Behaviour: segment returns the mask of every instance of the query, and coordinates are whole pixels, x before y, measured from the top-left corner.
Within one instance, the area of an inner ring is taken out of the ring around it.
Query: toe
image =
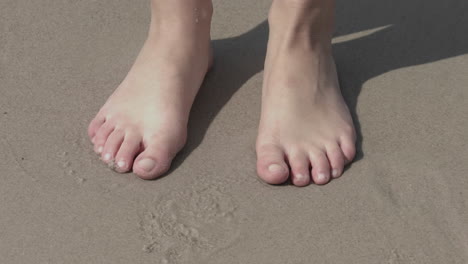
[[[327,149],[327,156],[330,164],[331,170],[331,174],[332,178],[337,178],[341,176],[343,172],[344,162],[344,157],[341,149],[336,145]]]
[[[142,153],[138,155],[133,165],[133,172],[143,179],[147,180],[156,179],[169,170],[172,160],[175,155],[171,152],[167,150],[169,149],[163,145],[165,144],[153,144],[146,147]]]
[[[270,184],[279,184],[283,183],[288,179],[289,175],[289,170],[287,165],[285,162],[285,157],[284,153],[282,149],[274,145],[266,145],[261,147],[257,148],[257,172],[260,177],[266,182]]]
[[[312,179],[313,179],[315,183],[320,185],[328,183],[330,179],[330,169],[329,162],[324,152],[320,151],[311,154],[312,174]]]
[[[301,153],[299,154],[291,155],[288,159],[291,169],[291,179],[293,184],[300,187],[308,185],[310,182],[310,162],[306,154],[305,153]]]
[[[124,140],[119,149],[116,156],[115,160],[116,166],[116,170],[119,172],[128,172],[132,168],[136,155],[138,155],[141,150],[141,137],[136,134],[131,133],[125,134]]]
[[[101,154],[101,157],[103,161],[109,164],[112,164],[116,155],[119,148],[123,140],[124,136],[124,131],[115,129],[108,137]]]
[[[340,144],[341,149],[344,155],[345,160],[345,164],[352,162],[356,154],[355,140],[351,137],[345,137],[341,139]]]
[[[103,152],[105,144],[107,140],[107,139],[114,129],[114,126],[107,122],[106,121],[99,129],[94,138],[94,149],[96,153],[100,154]]]
[[[105,120],[104,118],[100,116],[96,116],[90,123],[88,127],[88,135],[91,141],[94,138],[97,132],[102,125],[102,123],[103,125]]]

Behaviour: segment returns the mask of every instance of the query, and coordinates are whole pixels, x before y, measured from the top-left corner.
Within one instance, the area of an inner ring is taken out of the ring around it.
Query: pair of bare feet
[[[290,177],[294,185],[304,186],[310,183],[323,184],[342,175],[344,166],[354,159],[356,137],[351,116],[341,94],[331,50],[331,38],[333,27],[334,2],[329,0],[275,0],[272,5],[269,16],[270,33],[265,66],[261,118],[256,146],[258,175],[267,183],[278,184],[285,182]],[[210,42],[210,29],[212,6],[210,0],[195,0],[191,1],[175,0],[168,1],[152,0],[152,18],[148,38],[128,75],[107,101],[89,125],[88,133],[97,153],[118,172],[132,171],[143,179],[154,179],[167,172],[175,155],[182,149],[186,142],[189,113],[194,99],[213,60]]]

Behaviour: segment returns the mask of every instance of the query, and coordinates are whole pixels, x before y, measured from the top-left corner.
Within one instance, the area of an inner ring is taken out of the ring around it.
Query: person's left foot
[[[256,147],[257,153],[257,172],[264,181],[271,184],[282,184],[290,177],[294,185],[301,186],[308,185],[312,179],[316,184],[326,184],[332,178],[339,177],[343,172],[344,165],[352,161],[355,154],[355,145],[356,135],[351,116],[342,96],[340,90],[335,66],[331,51],[331,44],[326,33],[323,38],[318,35],[309,26],[302,30],[305,24],[287,27],[301,20],[300,15],[291,19],[286,18],[277,26],[270,21],[271,30],[265,67],[264,82],[262,97],[262,111]],[[271,18],[276,21],[289,12],[283,8],[281,13],[272,13]]]

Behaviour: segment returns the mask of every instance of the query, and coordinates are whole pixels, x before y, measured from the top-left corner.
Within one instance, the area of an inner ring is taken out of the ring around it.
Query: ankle
[[[270,35],[279,39],[284,39],[294,41],[303,39],[308,41],[312,44],[317,43],[326,44],[331,42],[334,29],[334,17],[335,5],[334,0],[274,0],[270,10],[268,18],[270,29]]]
[[[189,1],[183,0],[172,0],[168,1],[164,0],[151,0],[151,17],[150,32],[166,32],[171,33],[184,32],[184,34],[191,32],[198,34],[209,33],[213,11],[213,8],[211,0],[193,0]]]

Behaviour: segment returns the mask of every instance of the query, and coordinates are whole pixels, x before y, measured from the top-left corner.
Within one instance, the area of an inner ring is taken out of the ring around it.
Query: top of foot
[[[125,79],[110,97],[89,125],[88,134],[94,145],[95,151],[101,156],[102,160],[119,172],[126,172],[131,170],[143,179],[154,179],[165,173],[169,168],[173,158],[184,145],[186,140],[188,115],[195,96],[206,74],[212,63],[212,54],[210,45],[209,30],[210,17],[203,13],[204,8],[199,6],[196,13],[189,5],[179,6],[175,3],[154,2],[153,7],[153,17],[167,9],[175,8],[187,21],[179,20],[173,22],[164,20],[163,14],[152,20],[149,36],[132,68]],[[167,25],[171,23],[171,31],[167,31],[161,24]],[[173,18],[169,15],[168,20]]]

